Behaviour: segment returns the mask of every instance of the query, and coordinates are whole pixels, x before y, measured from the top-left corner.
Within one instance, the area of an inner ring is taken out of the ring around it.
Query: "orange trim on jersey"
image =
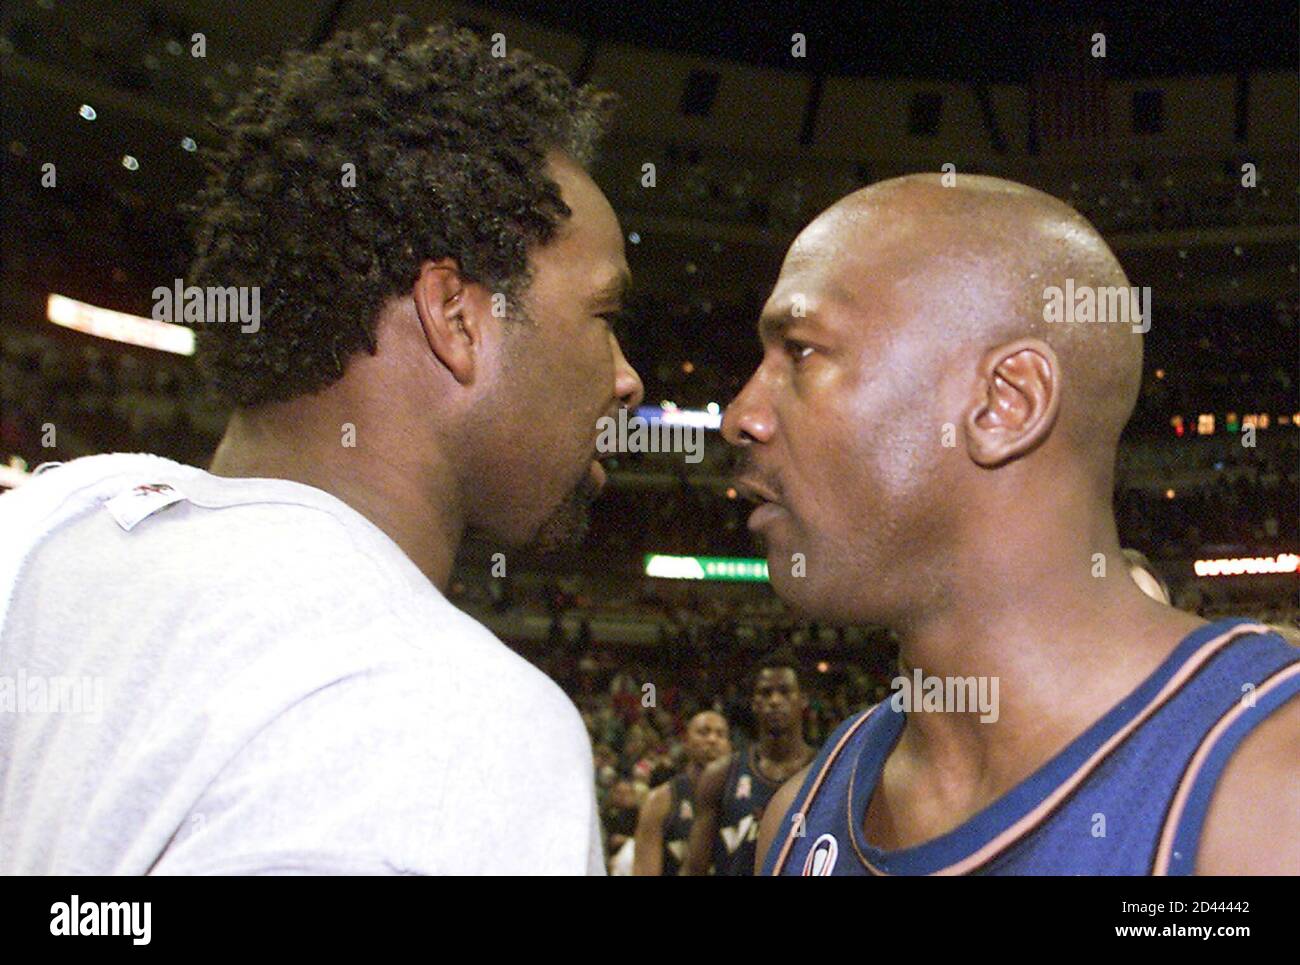
[[[1173,851],[1174,839],[1189,797],[1203,766],[1222,734],[1253,706],[1239,702],[1226,712],[1205,736],[1192,757],[1176,790],[1157,848],[1152,870],[1153,875],[1163,876],[1168,874]],[[1265,680],[1253,693],[1256,701],[1277,687],[1300,675],[1300,663],[1292,663]]]
[[[831,767],[852,735],[861,727],[875,710],[881,705],[877,704],[866,711],[842,736],[831,752],[812,785],[806,798],[796,814],[806,818],[807,811]],[[774,865],[773,876],[779,875],[793,845],[796,830],[800,829],[805,822],[796,820],[787,834],[785,842]]]
[[[1209,641],[1188,658],[1143,710],[1106,740],[1082,765],[1039,804],[984,845],[963,859],[933,872],[932,875],[956,875],[969,873],[999,856],[1046,819],[1122,742],[1167,702],[1219,651],[1240,635],[1272,632],[1263,624],[1238,624],[1223,634]],[[863,865],[874,874],[885,875],[889,873],[872,864],[862,853],[857,844],[856,835],[850,835],[850,842]],[[850,823],[853,823],[852,776],[847,797]]]

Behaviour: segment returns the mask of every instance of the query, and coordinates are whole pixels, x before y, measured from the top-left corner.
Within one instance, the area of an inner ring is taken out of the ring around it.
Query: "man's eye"
[[[786,339],[784,343],[787,353],[794,359],[796,363],[808,357],[813,351],[812,347],[791,339]]]

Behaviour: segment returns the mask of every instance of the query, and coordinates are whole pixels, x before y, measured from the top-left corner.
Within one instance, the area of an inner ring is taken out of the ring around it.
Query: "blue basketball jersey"
[[[780,786],[780,782],[770,780],[759,771],[757,764],[757,745],[751,745],[749,749],[733,752],[721,800],[718,818],[718,832],[714,840],[713,861],[715,875],[753,876],[756,859],[757,833],[766,806]]]
[[[662,823],[662,876],[676,876],[684,859],[694,815],[693,801],[694,785],[689,772],[683,771],[670,780],[669,784],[670,802]]]
[[[1184,875],[1193,873],[1202,828],[1215,786],[1234,750],[1253,729],[1300,692],[1300,650],[1261,624],[1229,618],[1191,632],[1137,689],[1023,782],[956,829],[918,845],[890,852],[871,847],[862,831],[868,806],[887,759],[902,732],[906,714],[887,700],[846,721],[821,748],[766,857],[763,873],[788,875],[949,874],[1037,875]]]

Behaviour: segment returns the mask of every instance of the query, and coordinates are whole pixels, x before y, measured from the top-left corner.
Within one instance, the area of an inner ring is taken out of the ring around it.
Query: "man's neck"
[[[303,410],[291,411],[293,403],[260,410],[256,416],[243,412],[234,413],[208,470],[218,476],[287,479],[317,488],[338,498],[385,533],[438,589],[445,590],[464,529],[455,501],[438,497],[455,490],[448,479],[433,479],[437,473],[396,460],[407,448],[386,442],[382,428],[357,425],[353,445],[341,445],[342,420],[335,425],[317,417],[303,418]]]
[[[1022,780],[1136,688],[1202,620],[1149,599],[1132,582],[1117,549],[1106,557],[1111,576],[1093,579],[1085,569],[1081,580],[1070,565],[1055,569],[1043,557],[986,581],[969,581],[952,592],[943,611],[929,614],[900,633],[900,674],[911,683],[919,670],[923,681],[937,677],[945,686],[950,678],[975,678],[977,693],[997,696],[992,711],[948,708],[930,713],[915,699],[894,756],[894,776],[902,774],[955,800],[995,798]],[[994,569],[964,568],[959,573],[998,572]]]
[[[800,759],[806,755],[810,748],[803,738],[800,726],[784,731],[771,731],[761,730],[758,742],[758,752],[762,758],[775,764],[786,764]]]

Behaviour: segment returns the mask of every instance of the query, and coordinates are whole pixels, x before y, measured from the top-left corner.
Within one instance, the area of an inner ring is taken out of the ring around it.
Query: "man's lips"
[[[603,452],[599,450],[599,437],[593,444],[593,452],[589,473],[598,488],[603,488],[609,479],[604,463],[616,459],[621,454],[617,451]],[[612,411],[601,418],[616,420],[619,407],[615,407]],[[601,420],[597,420],[597,425],[601,425]]]
[[[740,476],[733,479],[733,485],[742,497],[757,503],[776,503],[777,499],[770,489],[752,478]]]
[[[748,520],[748,529],[756,532],[787,511],[776,499],[772,491],[761,483],[747,477],[737,477],[733,483],[738,492],[745,498],[757,504]]]
[[[757,532],[763,529],[787,511],[777,503],[764,502],[755,508],[748,518],[747,526],[750,531]]]
[[[603,490],[608,481],[608,475],[604,463],[615,458],[620,454],[616,452],[602,452],[599,448],[599,436],[593,443],[592,457],[588,472],[597,490]],[[602,424],[603,419],[617,419],[618,406],[611,411],[606,413],[602,418],[597,420],[597,427]]]

